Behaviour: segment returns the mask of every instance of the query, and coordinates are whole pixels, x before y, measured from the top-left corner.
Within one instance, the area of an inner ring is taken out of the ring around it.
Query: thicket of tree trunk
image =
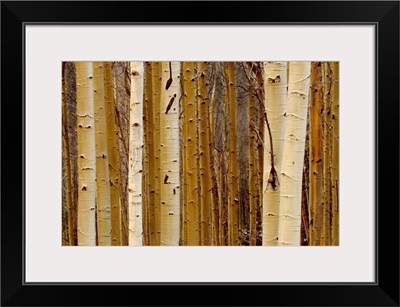
[[[132,246],[153,245],[183,246],[328,245],[339,245],[339,66],[337,62],[314,62],[62,62],[62,104],[63,150],[62,245],[128,245]]]

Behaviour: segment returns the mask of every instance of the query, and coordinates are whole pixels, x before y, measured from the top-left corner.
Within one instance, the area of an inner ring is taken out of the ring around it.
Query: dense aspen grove
[[[62,191],[62,245],[69,246],[338,246],[339,242],[339,62],[314,61],[310,62],[62,62]]]

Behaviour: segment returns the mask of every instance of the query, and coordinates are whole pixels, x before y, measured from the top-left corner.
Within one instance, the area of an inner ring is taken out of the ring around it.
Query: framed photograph
[[[399,149],[399,1],[276,1],[236,2],[74,1],[1,2],[2,50],[1,81],[2,95],[1,306],[201,306],[399,306],[399,208],[398,189]]]

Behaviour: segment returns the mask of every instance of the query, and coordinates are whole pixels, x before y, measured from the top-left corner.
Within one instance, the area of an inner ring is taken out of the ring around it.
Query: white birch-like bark
[[[171,62],[172,78],[172,83],[166,90],[166,85],[171,76],[170,71],[170,62],[162,62],[162,71],[160,117],[160,135],[161,183],[161,222],[160,245],[175,246],[179,246],[180,224],[180,198],[179,175],[179,116],[180,112],[179,108],[180,90],[180,62]]]
[[[268,246],[278,246],[279,211],[280,197],[280,190],[282,157],[284,144],[285,120],[286,105],[287,99],[287,62],[264,62],[264,79],[265,101],[265,106],[268,118],[271,137],[267,127],[265,127],[264,138],[264,159],[263,192],[263,245]],[[273,153],[273,162],[271,155]]]
[[[143,94],[144,78],[143,80],[144,69],[143,62],[131,62],[131,86],[130,109],[130,125],[129,148],[128,190],[129,218],[129,235],[128,242],[129,246],[142,246],[142,169],[143,132]]]
[[[287,100],[286,121],[282,162],[281,177],[281,188],[280,203],[279,224],[278,245],[289,246],[300,246],[301,210],[302,180],[307,119],[310,78],[310,62],[289,62],[288,96]]]

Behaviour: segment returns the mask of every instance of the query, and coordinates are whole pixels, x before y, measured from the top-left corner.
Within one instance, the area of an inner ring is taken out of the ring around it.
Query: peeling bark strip
[[[142,162],[143,140],[143,103],[144,69],[143,62],[131,62],[131,80],[130,113],[129,153],[128,164],[128,205],[129,231],[128,242],[129,246],[142,246],[142,236],[143,232],[142,225]]]
[[[300,246],[301,206],[302,180],[304,157],[305,143],[308,105],[308,98],[310,79],[310,62],[289,62],[288,96],[287,101],[287,112],[297,116],[286,117],[285,135],[282,159],[280,205],[279,221],[278,244],[285,246],[289,245],[296,246]],[[297,94],[302,92],[302,96]]]
[[[78,160],[78,183],[79,187],[78,194],[78,245],[83,246],[92,246],[96,245],[95,207],[96,183],[96,161],[95,146],[94,119],[94,93],[93,70],[93,64],[90,62],[76,62],[77,86],[77,114],[86,114],[90,116],[77,117],[78,149],[78,153],[82,158]],[[89,126],[92,128],[82,129]],[[85,167],[88,170],[82,171]]]
[[[160,186],[161,212],[160,221],[161,225],[160,232],[160,245],[173,246],[179,245],[180,233],[180,196],[179,189],[174,189],[174,187],[179,187],[179,175],[180,169],[179,162],[179,116],[180,112],[179,107],[179,103],[174,104],[172,109],[172,105],[175,99],[180,96],[180,62],[171,62],[173,63],[162,62],[162,69],[161,82],[163,85],[169,74],[170,79],[167,81],[171,85],[166,88],[161,90],[160,109],[163,109],[168,102],[167,110],[164,114],[160,114],[160,142],[162,145],[160,148],[160,174],[165,174],[163,178],[160,175],[160,179],[165,183]],[[175,76],[174,81],[169,81],[172,80],[172,76]]]
[[[282,158],[284,145],[285,119],[287,100],[287,74],[288,68],[287,62],[264,62],[264,77],[265,107],[264,118],[267,126],[268,134],[268,138],[265,132],[264,143],[264,165],[263,202],[263,245],[271,246],[278,245],[279,213],[281,188],[280,187],[280,180],[282,164]]]

